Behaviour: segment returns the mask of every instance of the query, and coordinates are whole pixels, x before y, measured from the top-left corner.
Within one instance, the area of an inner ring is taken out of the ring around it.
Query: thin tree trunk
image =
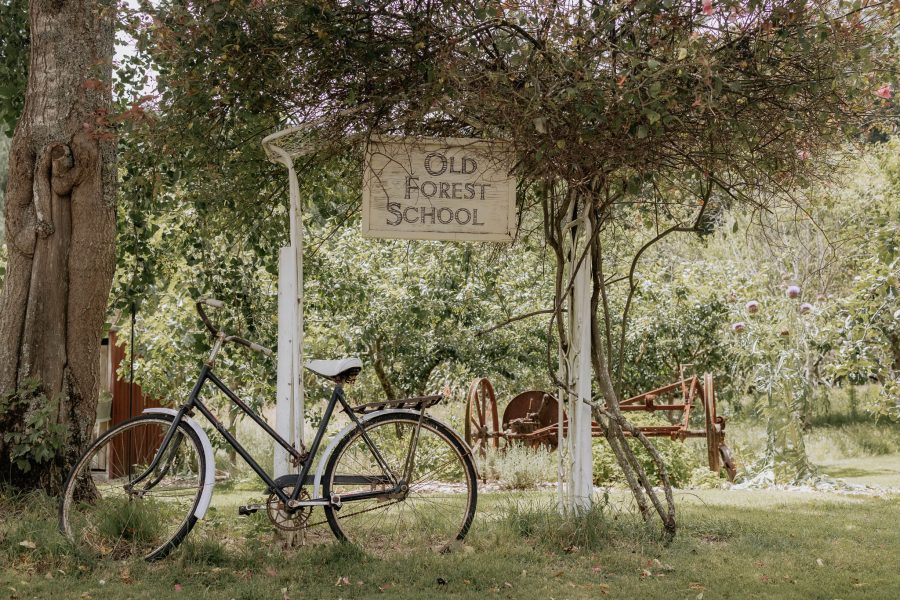
[[[15,132],[10,152],[5,216],[8,254],[7,272],[0,298],[0,432],[0,478],[23,488],[40,487],[55,493],[69,468],[91,437],[99,388],[99,346],[115,261],[115,148],[113,136],[104,127],[110,106],[115,2],[90,0],[32,0],[29,7],[31,53],[24,111]]]

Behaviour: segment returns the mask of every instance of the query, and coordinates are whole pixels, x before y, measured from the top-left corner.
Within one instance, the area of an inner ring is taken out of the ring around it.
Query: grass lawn
[[[284,551],[275,543],[262,515],[238,519],[233,506],[253,495],[251,491],[225,490],[218,494],[215,513],[197,527],[180,550],[161,563],[93,561],[72,555],[55,531],[55,505],[39,497],[0,500],[0,598],[293,598],[433,597],[564,598],[900,598],[900,497],[878,498],[767,491],[703,491],[679,493],[679,534],[668,548],[636,521],[621,492],[614,492],[606,507],[578,521],[564,521],[548,509],[553,497],[539,492],[482,494],[478,515],[465,545],[443,556],[425,548],[407,556],[372,557],[327,540],[325,532],[313,536],[315,544]]]

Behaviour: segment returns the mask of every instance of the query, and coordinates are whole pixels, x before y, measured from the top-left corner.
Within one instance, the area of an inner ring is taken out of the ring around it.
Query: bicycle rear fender
[[[347,426],[331,439],[331,441],[324,451],[322,456],[318,463],[313,485],[312,498],[321,498],[321,479],[326,465],[337,444],[356,427],[356,423],[351,423]],[[376,417],[386,414],[407,414],[412,415],[418,418],[421,413],[417,411],[405,409],[385,409],[367,414],[359,418],[360,424],[364,424],[368,421]],[[471,453],[471,451],[465,442],[451,427],[447,426],[447,428],[460,444]]]
[[[204,478],[203,489],[196,508],[193,514],[198,520],[203,518],[210,504],[215,480],[215,463],[213,450],[211,444],[207,435],[197,422],[188,417],[184,416],[181,421],[189,426],[196,434],[201,444],[207,466]],[[153,413],[164,414],[172,416],[177,416],[177,410],[166,408],[148,408],[143,410],[143,413]]]

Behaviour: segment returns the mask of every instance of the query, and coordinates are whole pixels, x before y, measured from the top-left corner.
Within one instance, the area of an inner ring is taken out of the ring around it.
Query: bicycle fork
[[[156,470],[174,438],[184,412],[180,411],[173,421],[153,459],[148,467],[140,475],[123,486],[124,490],[131,495],[136,494],[141,495],[154,487],[163,479],[168,472],[184,436],[179,434],[173,445],[170,453],[159,474],[138,492],[135,492],[134,488]],[[128,465],[129,470],[132,465]]]

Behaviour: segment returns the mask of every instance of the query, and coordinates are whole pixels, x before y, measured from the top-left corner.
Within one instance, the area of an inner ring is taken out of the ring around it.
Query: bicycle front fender
[[[189,426],[196,434],[201,444],[204,455],[206,466],[206,471],[204,475],[203,489],[196,508],[193,514],[198,520],[203,518],[211,502],[213,487],[215,480],[215,463],[213,449],[206,432],[201,428],[197,422],[188,417],[184,416],[181,421]],[[170,415],[174,417],[177,416],[177,410],[166,408],[148,408],[143,410],[143,413],[153,413]]]
[[[312,498],[321,498],[321,481],[325,467],[330,457],[338,443],[353,430],[357,427],[355,423],[350,423],[336,435],[332,438],[329,444],[324,451],[322,456],[318,463],[315,475],[313,489]],[[421,413],[417,411],[406,409],[397,409],[391,408],[377,411],[367,414],[359,418],[360,424],[363,425],[368,421],[384,414],[408,414],[418,417]],[[464,448],[471,454],[471,450],[462,438],[452,428],[448,427],[447,428],[460,444]]]

